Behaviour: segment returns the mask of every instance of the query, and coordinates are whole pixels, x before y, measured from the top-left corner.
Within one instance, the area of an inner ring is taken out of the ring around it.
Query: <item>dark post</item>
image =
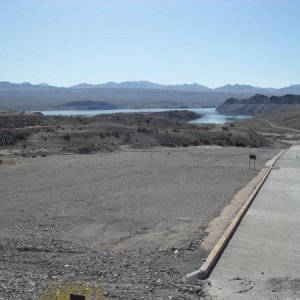
[[[251,160],[255,161],[254,162],[254,169],[255,171],[255,167],[256,155],[250,154],[249,159],[249,169],[250,171]]]

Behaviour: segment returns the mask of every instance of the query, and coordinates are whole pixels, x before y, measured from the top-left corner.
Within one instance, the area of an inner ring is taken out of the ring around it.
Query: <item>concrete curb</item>
[[[243,217],[246,213],[259,191],[261,187],[267,178],[271,171],[273,166],[279,158],[281,156],[287,151],[282,149],[277,155],[267,162],[265,166],[266,170],[265,173],[260,181],[243,205],[228,227],[210,253],[205,261],[198,270],[194,271],[190,273],[185,276],[186,279],[190,279],[194,278],[201,279],[206,279],[210,274],[223,252],[232,237],[239,225]]]

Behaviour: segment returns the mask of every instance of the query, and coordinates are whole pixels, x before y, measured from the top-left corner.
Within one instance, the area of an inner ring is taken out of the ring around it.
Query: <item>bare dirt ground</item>
[[[263,115],[257,116],[244,120],[235,122],[236,128],[247,128],[255,131],[269,140],[272,141],[273,146],[285,147],[285,145],[289,145],[298,144],[300,141],[300,110],[289,110],[285,111],[275,112]]]
[[[224,207],[229,204],[234,194],[251,180],[271,157],[278,153],[277,149],[264,149],[202,146],[185,148],[154,148],[150,150],[131,150],[91,155],[62,155],[33,158],[13,165],[1,164],[0,169],[1,208],[0,213],[0,299],[38,299],[41,294],[50,287],[66,282],[87,283],[105,288],[107,296],[111,299],[198,299],[205,297],[201,282],[188,283],[182,279],[185,274],[198,268],[209,252],[200,246],[206,234],[205,228],[211,220],[218,216]],[[257,171],[247,169],[249,153],[257,155]]]

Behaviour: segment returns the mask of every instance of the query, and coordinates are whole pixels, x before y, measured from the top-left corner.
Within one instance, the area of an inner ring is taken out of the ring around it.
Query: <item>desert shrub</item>
[[[246,143],[240,141],[236,141],[235,146],[238,147],[246,147]]]
[[[145,128],[138,128],[138,132],[144,133],[148,133],[148,130]]]
[[[79,154],[90,154],[96,151],[96,148],[94,144],[90,144],[92,145],[89,145],[81,147],[78,148],[77,151]]]
[[[54,132],[55,131],[54,128],[50,127],[48,127],[44,130],[47,132]]]
[[[27,138],[26,134],[22,133],[17,133],[15,136],[16,139],[19,140],[25,140]]]
[[[173,147],[171,148],[175,147],[175,145],[171,143],[166,143],[161,145],[167,147]]]
[[[70,141],[71,140],[71,136],[69,134],[65,134],[63,137],[64,140],[66,141]]]
[[[208,130],[213,129],[217,127],[217,124],[213,123],[207,123],[209,124],[205,124],[204,127],[206,127]]]
[[[222,130],[227,131],[229,131],[229,126],[227,125],[223,125],[222,128]]]

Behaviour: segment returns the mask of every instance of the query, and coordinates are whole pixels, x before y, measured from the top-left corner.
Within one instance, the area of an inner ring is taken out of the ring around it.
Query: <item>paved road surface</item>
[[[228,299],[232,300],[257,299],[300,299],[300,145],[295,145],[290,148],[277,162],[239,227],[212,273],[210,277],[211,286],[209,291],[213,299]]]

